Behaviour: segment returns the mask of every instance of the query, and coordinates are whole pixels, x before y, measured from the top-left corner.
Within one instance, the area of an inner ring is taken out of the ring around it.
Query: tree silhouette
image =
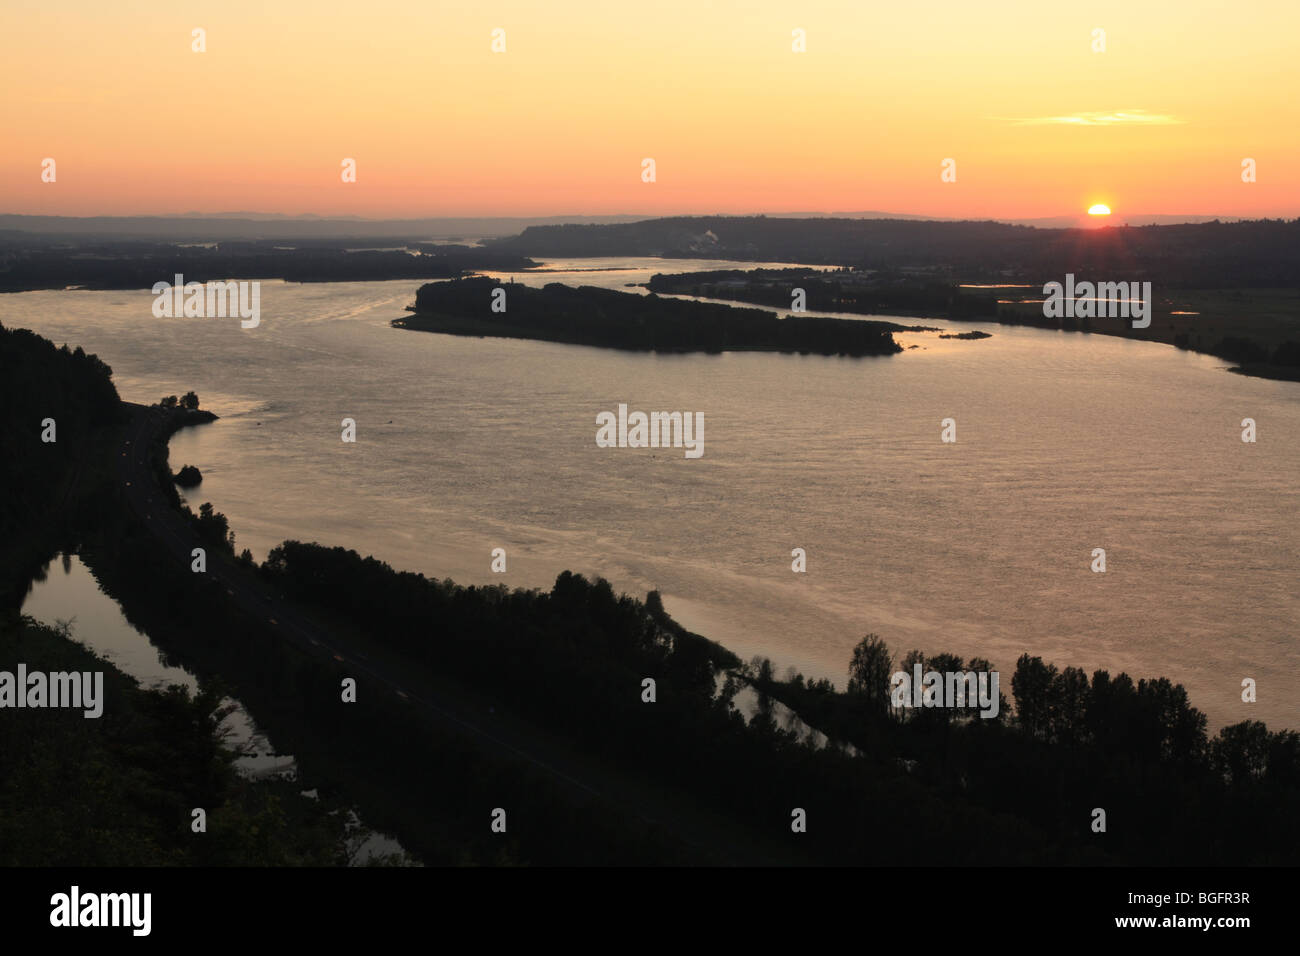
[[[873,711],[882,714],[887,712],[890,700],[892,665],[892,656],[885,641],[872,632],[862,638],[854,648],[849,670],[848,693],[865,697]]]

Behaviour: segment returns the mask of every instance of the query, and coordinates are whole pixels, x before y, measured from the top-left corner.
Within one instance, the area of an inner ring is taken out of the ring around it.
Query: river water
[[[150,643],[146,635],[129,622],[114,599],[104,592],[90,570],[76,554],[60,554],[40,574],[22,604],[22,613],[50,626],[67,625],[72,637],[147,688],[163,689],[171,685],[182,685],[193,694],[200,688],[196,676],[167,658]],[[297,779],[297,765],[293,756],[277,752],[269,738],[263,733],[240,701],[226,697],[222,703],[230,709],[220,725],[224,746],[237,754],[233,768],[244,777],[255,779],[278,777]],[[353,839],[353,862],[360,866],[378,858],[397,857],[405,860],[405,852],[396,838],[376,830],[358,830],[363,823],[354,810],[349,810],[348,827]],[[305,794],[316,798],[314,789]]]
[[[990,340],[943,340],[934,333],[902,333],[900,356],[857,359],[751,353],[669,356],[515,340],[466,338],[391,329],[421,282],[294,284],[262,282],[260,327],[244,331],[236,319],[156,319],[149,290],[37,292],[0,296],[0,320],[97,353],[111,365],[122,397],[145,403],[193,389],[222,420],[173,437],[171,463],[197,465],[205,477],[192,503],[211,500],[258,559],[286,537],[350,547],[404,568],[463,582],[548,587],[563,569],[607,577],[618,591],[660,590],[674,618],[737,651],[843,684],[852,647],[867,632],[879,633],[900,656],[911,648],[988,657],[1009,679],[1024,651],[1056,663],[1181,681],[1214,727],[1250,718],[1296,728],[1298,651],[1300,385],[1234,376],[1219,359],[1107,336],[913,319],[899,322],[993,332]],[[633,410],[704,412],[705,455],[687,460],[680,449],[597,448],[596,415],[623,403]],[[729,267],[732,263],[587,258],[546,264],[552,271],[514,279],[623,288],[659,272]],[[1258,681],[1258,703],[1241,702],[1242,679]],[[490,572],[493,548],[507,550],[507,573]],[[1241,442],[1241,420],[1257,421],[1259,442]],[[793,548],[807,550],[807,574],[791,572]],[[944,418],[957,420],[957,443],[939,440]],[[339,440],[344,417],[357,422],[356,444]],[[1106,549],[1106,573],[1091,572],[1094,548]]]
[[[125,616],[114,599],[104,593],[89,568],[75,554],[60,554],[44,570],[22,603],[22,612],[36,620],[51,625],[68,622],[71,636],[149,689],[163,689],[170,685],[182,685],[194,694],[199,688],[199,681],[188,671],[167,659]],[[222,723],[226,747],[240,754],[235,764],[239,772],[249,777],[293,776],[296,770],[292,756],[277,754],[239,701],[227,698],[223,703],[234,707]]]

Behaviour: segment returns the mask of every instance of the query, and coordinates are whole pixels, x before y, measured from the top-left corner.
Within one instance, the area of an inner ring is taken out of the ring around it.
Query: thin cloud
[[[1123,111],[1089,111],[1057,116],[1019,118],[1003,117],[998,118],[1015,125],[1063,125],[1086,126],[1126,126],[1179,125],[1186,122],[1169,114],[1149,113],[1144,110],[1125,110]]]

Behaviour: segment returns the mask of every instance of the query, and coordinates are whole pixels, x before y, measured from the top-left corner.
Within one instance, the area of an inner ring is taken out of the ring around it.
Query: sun
[[[1110,215],[1111,211],[1107,205],[1098,203],[1092,206],[1088,209],[1088,214],[1092,216],[1106,216]]]

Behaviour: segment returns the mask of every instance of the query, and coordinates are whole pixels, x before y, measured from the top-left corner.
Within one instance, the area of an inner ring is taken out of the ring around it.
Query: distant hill
[[[803,211],[765,214],[770,218],[818,219],[822,218],[845,219],[897,219],[902,220],[948,222],[971,221],[967,219],[874,211]],[[1233,217],[1193,214],[1117,214],[1110,218],[1109,225],[1165,225],[1208,222],[1217,220],[1221,222],[1240,222],[1242,217]],[[1083,217],[1079,215],[1060,215],[1049,217],[1027,218],[994,217],[990,221],[1011,225],[1023,225],[1044,228],[1078,228]],[[1108,224],[1100,222],[1093,227]]]
[[[992,222],[712,216],[663,218],[632,223],[529,226],[519,236],[488,241],[489,249],[537,258],[600,256],[653,256],[840,265],[872,270],[902,270],[961,277],[961,282],[1016,277],[1038,282],[1072,273],[1109,280],[1147,279],[1165,286],[1194,285],[1204,288],[1253,286],[1295,288],[1300,282],[1300,220],[1273,220],[1079,229],[1046,229]]]
[[[0,235],[16,232],[77,237],[126,238],[184,241],[202,241],[274,239],[376,238],[416,240],[452,237],[470,239],[511,236],[533,226],[568,224],[595,225],[651,221],[653,217],[637,214],[601,215],[560,215],[537,217],[439,217],[408,219],[373,219],[351,216],[322,217],[312,214],[292,215],[246,211],[203,214],[198,212],[161,216],[83,217],[0,214]],[[850,219],[954,222],[962,220],[880,211],[812,211],[767,214],[772,219]],[[1209,222],[1215,217],[1198,215],[1116,215],[1116,224],[1140,225]],[[1050,228],[1077,227],[1079,217],[1059,216],[1035,219],[999,219],[995,222]],[[1238,221],[1221,217],[1222,222]]]
[[[241,239],[374,238],[421,240],[452,237],[469,239],[513,235],[532,225],[567,222],[606,223],[636,221],[644,216],[581,216],[390,219],[328,218],[250,213],[233,213],[212,215],[115,217],[77,217],[0,214],[0,233],[26,233],[80,237],[125,238],[202,242]]]

